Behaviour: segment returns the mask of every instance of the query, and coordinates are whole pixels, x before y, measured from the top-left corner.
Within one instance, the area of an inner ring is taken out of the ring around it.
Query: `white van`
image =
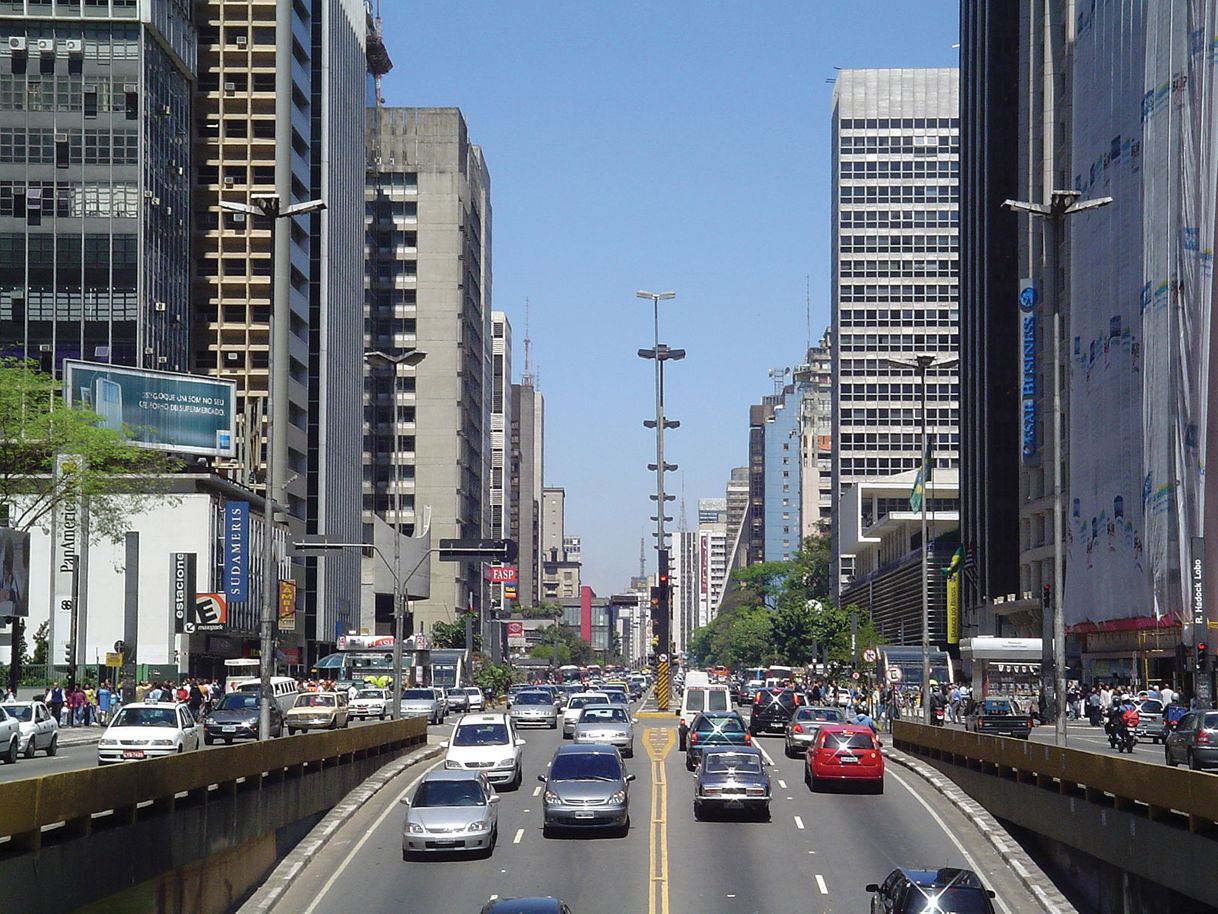
[[[690,686],[685,689],[679,714],[679,751],[685,751],[688,731],[695,717],[702,711],[721,711],[725,712],[734,710],[729,687],[720,685]]]
[[[272,676],[270,681],[272,692],[279,707],[285,714],[293,706],[299,690],[296,680],[290,677],[278,676]],[[261,685],[261,680],[257,677],[236,677],[229,679],[226,683],[226,691],[259,692]]]

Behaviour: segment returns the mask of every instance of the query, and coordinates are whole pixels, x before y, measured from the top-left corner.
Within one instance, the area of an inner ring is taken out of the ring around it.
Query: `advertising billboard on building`
[[[100,418],[102,426],[130,433],[135,444],[149,448],[181,453],[228,457],[235,456],[236,382],[214,378],[121,367],[64,359],[64,393],[67,404],[90,407]]]
[[[291,632],[296,630],[296,598],[297,586],[294,580],[278,580],[278,627],[281,632]]]
[[[0,528],[0,625],[6,617],[29,615],[28,596],[28,577],[30,533],[9,528]]]
[[[226,600],[232,602],[242,602],[247,599],[249,539],[249,505],[247,501],[227,500],[224,505],[224,579],[223,583]]]

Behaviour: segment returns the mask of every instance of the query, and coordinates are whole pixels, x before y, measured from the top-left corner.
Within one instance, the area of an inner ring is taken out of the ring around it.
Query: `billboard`
[[[507,639],[509,647],[525,647],[526,641],[523,623],[518,621],[505,621]]]
[[[484,565],[484,577],[487,582],[509,584],[516,582],[517,578],[517,568],[514,566],[496,565]]]
[[[195,599],[195,611],[193,620],[187,621],[184,627],[186,633],[222,631],[226,627],[227,621],[227,603],[223,594],[215,593],[197,593]]]
[[[130,433],[134,444],[164,451],[211,456],[234,457],[236,382],[214,378],[120,367],[65,359],[63,363],[65,400],[70,405],[81,405],[91,409],[100,417],[102,426]]]
[[[224,556],[223,586],[226,600],[234,603],[243,602],[247,599],[248,575],[249,525],[249,506],[247,501],[228,500],[224,504],[224,521],[223,526]]]
[[[278,626],[280,631],[289,632],[296,630],[296,596],[297,586],[294,580],[282,580],[278,580]]]
[[[8,616],[29,616],[28,598],[28,577],[30,533],[9,528],[0,528],[0,623]]]
[[[170,552],[170,595],[173,614],[173,631],[178,634],[184,633],[186,624],[194,610],[193,604],[196,598],[196,580],[197,558],[195,553]]]

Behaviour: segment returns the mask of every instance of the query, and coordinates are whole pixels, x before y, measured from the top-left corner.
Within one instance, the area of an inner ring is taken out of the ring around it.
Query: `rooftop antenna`
[[[642,578],[646,578],[646,562],[645,541],[645,537],[642,533],[640,536],[640,550],[639,554],[640,568],[640,572],[639,576]]]
[[[812,327],[810,297],[810,274],[806,274],[806,290],[805,294],[806,302],[806,329],[807,339],[806,352],[812,349]]]
[[[529,334],[529,310],[530,302],[526,296],[525,319],[524,354],[524,366],[522,371],[521,382],[522,386],[533,387],[535,379],[531,367],[531,340]]]
[[[681,471],[681,486],[680,507],[679,532],[683,534],[687,532],[686,506],[684,484],[684,471]]]
[[[776,397],[781,394],[786,384],[786,378],[791,375],[791,370],[789,366],[784,368],[775,368],[769,369],[768,373],[774,384],[774,393]]]

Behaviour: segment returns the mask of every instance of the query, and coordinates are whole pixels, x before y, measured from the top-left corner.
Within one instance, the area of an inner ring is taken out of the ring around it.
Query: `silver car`
[[[3,707],[10,717],[16,719],[20,724],[19,751],[25,758],[33,758],[36,751],[44,751],[47,756],[55,756],[58,745],[58,724],[42,701],[35,700],[31,701],[5,703]]]
[[[709,810],[735,810],[749,812],[768,820],[770,815],[771,784],[760,750],[753,747],[708,747],[704,753],[696,774],[693,807],[694,817],[700,821]]]
[[[400,712],[403,717],[418,716],[426,716],[430,724],[440,724],[443,720],[443,713],[435,690],[431,688],[410,688],[402,691],[400,701]]]
[[[785,753],[788,758],[800,757],[815,741],[822,724],[843,724],[848,722],[842,709],[835,707],[811,706],[801,706],[796,709],[786,728],[785,735]]]
[[[583,708],[574,730],[574,743],[579,744],[598,743],[612,745],[626,757],[634,757],[634,724],[638,722],[623,708],[614,704],[589,704]]]
[[[553,756],[547,775],[539,775],[538,780],[544,783],[543,802],[543,837],[553,837],[557,828],[611,828],[624,837],[629,830],[628,784],[634,780],[634,775],[626,773],[618,750],[606,745],[562,745]]]
[[[516,695],[509,713],[517,727],[530,726],[544,726],[550,729],[556,729],[558,725],[558,711],[550,694],[543,690],[521,692]]]
[[[482,772],[434,770],[424,777],[412,798],[403,798],[402,803],[408,807],[403,828],[402,860],[408,860],[412,854],[476,851],[489,858],[497,840],[497,809],[500,799]]]

